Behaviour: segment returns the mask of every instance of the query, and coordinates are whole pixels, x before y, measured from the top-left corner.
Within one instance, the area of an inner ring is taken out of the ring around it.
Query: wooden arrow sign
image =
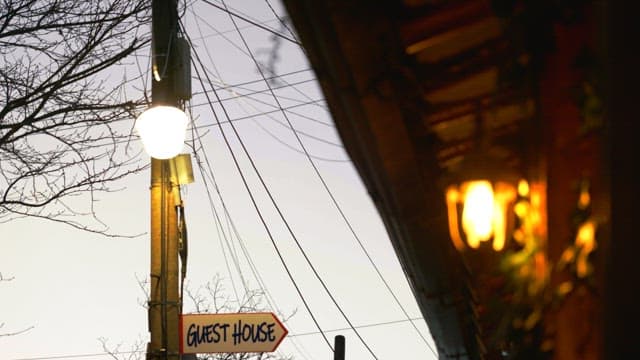
[[[181,315],[180,336],[180,354],[213,353],[266,352],[274,352],[288,332],[288,331],[274,314],[267,312],[263,313],[237,313],[215,314],[185,314]]]

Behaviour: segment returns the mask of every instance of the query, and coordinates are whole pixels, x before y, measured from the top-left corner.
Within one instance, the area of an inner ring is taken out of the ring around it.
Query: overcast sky
[[[274,44],[268,31],[235,18],[252,54],[266,66],[275,45],[279,57],[272,69],[282,77],[270,84],[279,100],[275,101],[227,13],[201,1],[192,1],[182,17],[202,65],[195,63],[206,86],[238,85],[216,91],[224,101],[210,106],[198,79],[193,80],[192,120],[199,140],[189,140],[196,148],[203,167],[194,164],[196,182],[183,190],[189,233],[188,287],[194,291],[219,275],[225,295],[233,306],[236,294],[243,296],[242,279],[253,290],[265,285],[264,309],[292,316],[285,324],[290,333],[278,350],[297,359],[332,359],[332,355],[286,273],[250,199],[215,117],[220,121],[225,135],[277,246],[308,304],[328,339],[338,334],[346,335],[347,359],[374,359],[349,327],[342,310],[378,359],[433,359],[432,341],[375,208],[342,147],[314,75],[298,45],[283,39]],[[141,305],[146,297],[138,282],[147,278],[149,271],[149,172],[145,172],[119,183],[120,191],[101,195],[96,212],[114,233],[140,236],[129,238],[112,238],[75,230],[67,226],[33,219],[20,219],[0,224],[0,273],[14,280],[0,283],[0,333],[32,329],[18,336],[0,337],[0,359],[108,359],[98,338],[105,338],[109,347],[124,352],[136,350],[135,343],[148,341],[147,312]],[[227,4],[233,11],[293,38],[281,25],[267,5],[271,4],[279,15],[285,14],[278,2],[232,0]],[[299,249],[298,244],[340,307],[339,310],[324,290]],[[344,221],[322,182],[323,180],[348,220]],[[384,278],[397,299],[382,282],[370,258]],[[252,162],[270,192],[265,191],[252,166]],[[408,319],[407,315],[427,340],[426,344]],[[132,141],[132,153],[141,147],[139,141]],[[184,311],[194,311],[186,298]],[[288,126],[290,121],[298,132],[297,138]],[[216,94],[209,90],[210,100],[216,101]],[[140,54],[144,66],[148,54]],[[315,169],[304,151],[310,153]],[[207,80],[203,68],[210,72]]]

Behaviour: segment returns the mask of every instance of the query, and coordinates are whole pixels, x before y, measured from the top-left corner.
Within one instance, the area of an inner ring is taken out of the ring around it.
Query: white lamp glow
[[[140,136],[145,149],[150,156],[157,159],[169,159],[174,157],[180,153],[183,149],[188,121],[187,115],[181,110],[177,108],[169,106],[155,106],[142,113],[137,119],[135,127]]]
[[[481,241],[487,241],[493,234],[493,223],[495,211],[494,194],[490,181],[471,181],[466,184],[463,212],[462,213],[462,225],[467,237],[467,242],[471,248],[477,248]]]

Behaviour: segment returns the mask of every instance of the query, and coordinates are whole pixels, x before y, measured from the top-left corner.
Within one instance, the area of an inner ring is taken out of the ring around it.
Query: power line
[[[290,35],[298,41],[297,37],[294,31],[288,26],[286,22],[275,10],[269,0],[265,0],[266,3],[269,8],[274,16],[275,16],[282,26],[288,31]]]
[[[35,357],[23,358],[15,358],[11,360],[46,360],[69,359],[75,359],[93,357],[98,357],[118,355],[122,355],[140,353],[144,353],[146,350],[134,350],[136,351],[108,352],[95,353],[79,354],[55,355],[47,355]]]
[[[252,95],[260,95],[268,92],[268,89],[256,90],[252,89],[242,86],[225,86],[224,81],[219,82],[224,85],[217,88],[220,90],[227,90],[231,96],[221,99],[222,102],[227,101],[245,97],[253,99]],[[309,79],[301,80],[294,83],[287,83],[283,85],[275,88],[278,89],[285,89],[289,87],[295,87],[296,85],[300,85],[310,83],[314,83],[318,80],[314,78]],[[302,102],[301,100],[288,97],[283,97],[284,99],[297,102]],[[234,90],[237,89],[247,91],[246,93],[242,93]],[[196,92],[192,95],[199,95],[202,93]]]
[[[256,114],[252,114],[242,118],[250,118],[260,128],[271,137],[293,151],[301,153],[302,152],[278,137],[253,119],[257,116],[266,116],[273,121],[282,126],[289,128],[287,125],[269,115],[273,113],[280,113],[279,109],[271,104],[252,97],[253,101],[276,108],[274,111],[260,111]],[[205,51],[215,72],[215,76],[219,79],[221,84],[225,85],[206,44],[204,44]],[[342,145],[318,137],[301,131],[300,132],[305,136],[326,144],[342,148]],[[221,36],[228,42],[246,56],[252,56],[226,36]],[[314,156],[317,160],[337,162],[348,162],[348,160],[332,159],[324,157]],[[306,116],[300,115],[302,117],[309,120],[320,123],[326,126],[333,126]],[[196,24],[201,35],[203,34],[198,20],[200,17],[195,13]],[[301,94],[300,90],[283,80],[281,80],[289,86]],[[206,25],[218,33],[218,30],[203,19]],[[313,104],[308,102],[300,102],[298,106],[308,105]],[[225,86],[232,94],[236,94],[229,86]],[[211,103],[218,103],[223,106],[219,96],[218,100]],[[209,70],[203,67],[204,73],[208,75]],[[208,103],[193,105],[198,106],[209,105]],[[231,98],[236,100],[238,96]],[[231,121],[236,120],[229,117]],[[264,74],[261,80],[264,81]],[[256,106],[252,106],[257,110]],[[226,101],[230,99],[223,99]],[[300,101],[296,99],[294,101]],[[256,83],[252,81],[251,83]]]
[[[219,36],[223,34],[234,33],[237,31],[234,29],[230,29],[228,30],[224,30],[220,31],[219,30],[217,34],[211,34],[204,36],[197,37],[192,39],[197,41],[209,39],[209,38]],[[270,19],[272,20],[260,21],[255,21],[261,24],[266,26],[269,23],[275,22],[279,20],[277,19]],[[241,27],[241,29],[249,29],[253,27],[255,25],[251,24]]]
[[[197,136],[192,136],[193,140],[198,139],[203,150],[204,159],[210,171],[206,174],[203,169],[203,165],[195,145],[193,146],[193,150],[199,170],[200,170],[209,202],[210,208],[214,217],[218,236],[221,242],[221,247],[223,255],[232,286],[236,298],[239,302],[239,297],[233,276],[232,276],[226,252],[224,251],[223,240],[228,244],[228,240],[220,219],[216,210],[210,190],[207,181],[207,175],[212,179],[214,186],[220,197],[219,191],[208,157],[201,140],[201,137],[196,126],[192,127],[192,133],[195,132]],[[238,272],[246,292],[248,291],[247,287],[238,264],[237,258],[233,257],[233,254],[230,250],[230,254],[236,264],[236,268]],[[222,202],[224,208],[226,209],[224,202]]]
[[[355,326],[355,328],[361,329],[375,327],[392,325],[404,323],[409,322],[425,320],[421,317],[412,317],[414,318],[396,320],[360,325]],[[314,331],[310,332],[301,333],[293,334],[286,335],[292,337],[297,337],[313,335],[317,335],[318,333]],[[348,326],[344,328],[340,328],[325,330],[328,333],[335,332],[339,332],[351,330]]]
[[[292,130],[297,133],[308,138],[312,139],[325,144],[340,148],[344,148],[342,144],[322,138],[304,131],[297,129],[292,128],[292,125],[288,123],[284,123],[270,115],[282,113],[283,109],[279,108],[269,111],[258,111],[257,107],[252,107],[259,112],[254,114],[250,114],[232,119],[231,119],[226,122],[220,122],[222,123],[233,122],[250,119],[256,123],[255,118],[263,116],[268,118],[277,124],[289,130]],[[211,125],[198,125],[203,127],[210,126],[215,126],[215,124]],[[199,104],[194,106],[197,107],[205,105],[207,104]]]
[[[409,317],[406,310],[390,287],[388,283],[373,260],[356,233],[328,186],[317,168],[309,156],[308,158],[317,176],[318,176],[330,198],[362,250],[391,295],[407,318]],[[241,39],[259,71],[264,78],[264,74],[258,62],[251,53],[251,51],[233,18],[231,16],[231,20],[238,30]],[[289,126],[292,130],[299,144],[307,155],[306,149],[297,132],[294,130],[292,125],[285,112],[282,111],[283,115]],[[435,352],[421,332],[414,326],[416,325],[412,323],[416,331],[420,336],[424,342],[435,355]],[[265,81],[276,103],[280,104],[278,99],[273,91],[273,88],[268,81]],[[223,5],[226,7],[225,1],[222,1]]]
[[[255,59],[252,54],[249,54],[242,48],[236,44],[227,37],[225,36],[212,26],[205,21],[208,26],[215,31],[230,44],[239,51],[244,54],[253,59],[257,67],[262,67]],[[230,16],[230,18],[234,24],[236,28],[236,32],[242,37],[240,33],[239,28],[233,20],[233,18],[229,12],[227,12]],[[294,85],[293,89],[298,93],[302,95],[308,99],[311,99],[296,87]],[[265,77],[264,72],[259,69],[263,80]],[[288,84],[284,79],[278,77],[278,80]],[[302,48],[301,44],[297,44],[302,51],[304,52],[304,48]],[[269,7],[273,10],[273,9],[269,3],[267,3]],[[275,77],[267,77],[272,80]],[[225,8],[228,5],[224,4]],[[195,18],[198,18],[197,13]],[[287,28],[285,24],[285,28]]]
[[[240,98],[248,98],[261,104],[276,108],[273,104],[259,99],[252,95],[261,95],[270,91],[267,89],[259,90],[255,90],[244,87],[237,86],[236,88],[249,92],[245,93],[236,92],[232,86],[222,86],[217,89],[226,90],[231,96],[221,99],[221,102],[236,100]],[[298,103],[298,105],[314,105],[327,112],[327,107],[323,104],[325,100],[323,99],[313,99],[306,95],[307,101],[305,101],[295,98],[283,96],[279,97],[283,99]],[[307,79],[292,83],[285,83],[285,85],[274,88],[275,89],[283,89],[292,88],[299,92],[296,86],[308,83],[315,83],[317,79]],[[329,122],[324,122],[309,116],[294,112],[289,110],[288,112],[324,126],[334,128],[334,124]],[[198,95],[202,94],[200,91],[193,94]],[[219,83],[224,84],[221,79]],[[218,104],[218,101],[213,102]]]
[[[301,69],[284,73],[278,74],[274,74],[266,79],[271,80],[281,79],[281,78],[299,74],[306,72],[312,72],[313,70],[309,68],[304,68],[306,69]],[[216,88],[222,90],[229,88],[234,88],[259,83],[261,83],[265,80],[261,78],[255,80],[247,81],[239,83],[231,84],[227,84],[224,86]],[[312,78],[311,81],[314,81],[318,79]]]
[[[287,115],[280,105],[280,103],[274,92],[274,87],[271,86],[269,81],[264,80],[274,100],[279,106],[288,126],[292,131],[304,153],[305,153],[315,173],[321,182],[326,192],[330,198],[333,204],[366,257],[374,269],[377,275],[384,285],[398,306],[406,317],[409,318],[409,314],[389,285],[354,229],[326,182],[311,158],[299,136],[300,132],[295,130]],[[251,51],[233,18],[231,20],[236,28],[241,39],[263,78],[264,74],[258,62],[251,53]],[[436,355],[435,351],[424,336],[412,322],[414,329],[433,354]],[[265,0],[272,12],[277,16],[269,1]],[[222,4],[226,7],[224,0],[222,0]]]
[[[238,160],[221,125],[218,117],[213,108],[213,103],[210,106],[216,121],[223,137],[226,146],[230,152],[232,158],[236,168],[238,171],[244,186],[247,191],[252,203],[269,238],[288,276],[307,311],[329,347],[333,350],[331,343],[324,333],[304,296],[301,291],[284,259],[284,258],[265,220],[260,211],[256,201],[245,177],[241,170]],[[197,51],[194,50],[194,54],[197,62],[204,68]],[[202,78],[200,78],[198,67],[195,68],[202,86],[204,89],[204,84]],[[230,122],[231,127],[238,138],[240,137],[232,122]],[[226,117],[228,118],[227,110],[223,107],[223,111]],[[205,71],[205,76],[210,84],[212,83]],[[218,98],[218,93],[214,88],[213,91],[214,95]],[[207,99],[210,99],[208,93],[205,92]],[[241,143],[244,149],[244,144]]]
[[[236,227],[234,222],[229,213],[226,205],[215,179],[212,168],[200,137],[198,133],[197,139],[199,140],[209,173],[209,176],[213,179],[215,189],[222,206],[226,218],[230,227],[229,232],[233,231],[254,277],[258,283],[272,309],[278,312],[281,312],[274,299],[268,290],[253,261]],[[242,270],[237,255],[233,253],[231,244],[227,238],[215,208],[206,179],[201,161],[196,150],[195,153],[199,168],[203,177],[211,208],[216,220],[216,224],[220,223],[220,229],[228,248],[243,284],[245,290],[245,294],[249,293],[249,288],[242,275]],[[224,246],[221,246],[229,275],[232,281],[237,300],[239,300],[229,265]],[[301,348],[294,339],[290,339],[292,344],[304,359],[309,359]],[[218,230],[218,225],[215,226]]]
[[[269,198],[284,224],[314,275],[320,283],[327,294],[361,342],[373,357],[377,360],[377,357],[370,347],[355,328],[325,283],[322,279],[310,260],[281,211],[263,179],[256,167],[252,159],[240,137],[235,130],[235,126],[231,125],[237,137],[255,172]],[[230,14],[230,19],[238,31],[238,34],[248,52],[258,68],[258,70],[263,77],[265,76],[256,59],[253,55],[250,48],[232,16]],[[272,90],[271,93],[279,107],[281,105]],[[289,124],[292,125],[288,120],[287,116],[283,113]],[[226,7],[224,0],[221,3]],[[270,86],[267,81],[267,86]]]
[[[229,14],[230,18],[236,17],[259,28],[264,30],[278,37],[288,41],[301,47],[301,43],[294,39],[288,37],[278,32],[250,19],[235,12],[230,11],[225,4],[225,8],[222,7],[207,0],[202,0],[203,2]],[[239,31],[236,26],[236,31]],[[235,26],[235,20],[231,20],[234,22]]]
[[[354,238],[370,263],[378,276],[390,294],[405,316],[409,318],[408,313],[382,274],[380,270],[373,260],[363,243],[345,214],[327,183],[312,159],[300,137],[300,132],[295,130],[284,110],[281,110],[284,118],[287,123],[289,128],[292,129],[294,135],[303,151],[307,156],[309,162],[320,181],[323,187],[330,198],[332,203],[338,212]],[[416,332],[422,339],[432,353],[436,355],[435,351],[424,336],[412,322],[412,324]],[[277,103],[279,104],[274,92],[271,93]],[[270,86],[268,82],[266,86]]]
[[[72,359],[92,357],[101,356],[122,355],[140,353],[144,353],[144,350],[136,350],[134,351],[120,351],[96,353],[80,354],[54,355],[46,355],[34,357],[22,358],[14,358],[10,360],[49,360],[68,359]],[[425,320],[421,316],[408,319],[392,320],[391,321],[365,324],[356,326],[356,328],[360,329],[392,325],[416,321]],[[315,330],[311,332],[307,332],[294,334],[288,334],[287,337],[300,337],[321,334]],[[326,333],[338,332],[350,330],[352,328],[337,328],[325,330]]]

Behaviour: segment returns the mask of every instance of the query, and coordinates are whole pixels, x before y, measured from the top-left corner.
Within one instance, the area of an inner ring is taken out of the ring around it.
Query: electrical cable
[[[408,318],[408,314],[393,292],[388,284],[373,261],[371,257],[364,246],[355,233],[352,227],[346,218],[337,201],[322,178],[317,169],[311,160],[309,159],[314,167],[317,174],[320,178],[335,205],[352,233],[356,238],[360,246],[369,260],[374,267],[379,276],[389,291],[403,311]],[[264,79],[264,74],[261,70],[259,64],[252,55],[252,58],[256,64]],[[292,128],[290,121],[287,118],[288,126],[295,134],[296,130]],[[425,343],[429,346],[428,342],[416,328],[416,330],[421,336]],[[275,99],[275,94],[273,93],[274,87],[270,86],[269,90]],[[304,150],[304,146],[299,138],[296,133],[296,138],[298,138],[298,141]],[[235,22],[232,17],[232,20],[237,29],[238,33],[240,32]],[[305,149],[305,155],[309,156]],[[268,4],[272,10],[273,12],[273,8]],[[245,41],[245,45],[248,49],[248,47]],[[268,81],[266,85],[269,85]],[[226,6],[226,4],[222,3]],[[283,111],[281,107],[281,111]],[[415,323],[414,326],[415,329]]]
[[[333,351],[333,347],[321,328],[306,299],[302,293],[291,272],[279,248],[275,242],[275,240],[261,212],[260,211],[255,198],[252,193],[245,177],[242,173],[238,160],[233,151],[229,141],[221,125],[218,117],[214,110],[213,105],[211,105],[211,109],[223,137],[225,143],[230,152],[234,163],[240,175],[244,186],[247,190],[253,205],[256,210],[262,224],[274,248],[285,271],[312,320],[322,335],[329,348]],[[194,67],[195,69],[202,87],[205,88],[202,78],[200,78],[198,67]],[[198,63],[204,68],[204,64],[202,64],[198,54],[194,49],[194,54]],[[237,135],[237,132],[231,121],[232,128]],[[228,116],[226,109],[222,108],[228,118]],[[205,74],[209,83],[211,84],[209,77]],[[213,92],[218,98],[218,93],[214,90]],[[205,92],[206,97],[209,99],[209,95]]]
[[[313,70],[309,68],[297,70],[287,72],[279,74],[272,74],[272,76],[267,77],[267,80],[274,80],[278,79],[307,72],[313,72]],[[259,79],[232,84],[228,84],[222,87],[216,88],[216,90],[224,90],[227,88],[241,88],[241,87],[253,84],[261,83],[265,80],[261,78]],[[317,81],[316,77],[309,79],[309,81]]]
[[[252,95],[260,95],[269,92],[269,89],[255,90],[239,86],[235,88],[249,92],[245,93],[240,93],[232,89],[235,89],[230,86],[221,86],[217,89],[226,90],[232,95],[226,98],[222,98],[222,102],[234,100],[241,98],[248,98],[256,102],[275,108],[273,104],[260,100]],[[311,103],[302,101],[302,100],[284,96],[280,96],[282,99],[306,105],[314,105],[326,111],[327,111],[326,106],[322,105],[325,99],[318,100],[314,100],[307,96],[308,100],[312,101]],[[327,127],[333,128],[335,127],[333,123],[329,123],[313,118],[309,116],[294,112],[289,110],[288,112],[292,114]],[[304,84],[317,82],[317,79],[310,79],[302,80],[295,83],[288,83],[282,86],[274,87],[274,89],[284,89]],[[200,93],[194,93],[194,95],[200,95]],[[225,83],[220,81],[221,85]]]
[[[233,86],[227,85],[219,79],[218,83],[222,85],[217,90],[227,90],[231,96],[227,97],[222,97],[221,100],[222,102],[232,100],[239,98],[249,98],[253,100],[257,100],[257,98],[251,96],[257,95],[261,95],[268,92],[268,89],[256,90],[247,87],[241,86]],[[311,79],[300,80],[294,83],[289,83],[281,86],[275,87],[273,88],[277,90],[304,84],[314,83],[318,80],[314,78],[309,78]],[[284,97],[283,95],[283,99],[295,102],[302,102],[301,100],[289,97]],[[237,92],[236,89],[246,91],[245,93]],[[321,123],[326,125],[331,126],[333,125],[323,122]],[[200,95],[201,93],[197,92],[192,95]]]
[[[72,359],[101,356],[123,355],[127,354],[144,353],[144,350],[136,350],[132,351],[120,351],[96,353],[78,354],[56,355],[46,355],[24,358],[14,358],[9,360],[49,360]],[[367,328],[392,325],[412,321],[416,321],[425,320],[421,316],[409,319],[393,320],[391,321],[367,324],[357,326],[357,328]],[[320,332],[309,332],[293,334],[288,334],[287,337],[300,337],[314,335],[318,335]],[[350,330],[350,328],[337,328],[325,330],[328,333]]]
[[[377,357],[370,347],[355,328],[325,283],[322,279],[310,260],[281,211],[258,170],[241,138],[232,122],[231,126],[240,144],[263,187],[273,205],[280,217],[304,258],[316,278],[320,283],[327,294],[361,342],[373,357],[377,360]],[[238,29],[238,33],[245,47],[250,54],[253,61],[255,62],[259,72],[264,76],[264,74],[260,68],[258,62],[252,54],[250,49],[242,33]],[[237,30],[237,25],[230,13],[230,18]],[[278,99],[273,93],[274,99],[280,106]],[[224,0],[221,3],[226,7]],[[226,115],[226,109],[224,109]]]
[[[293,129],[291,124],[284,123],[269,115],[276,113],[281,113],[282,109],[264,101],[259,100],[252,98],[253,101],[260,103],[264,105],[270,106],[274,108],[274,110],[270,111],[259,110],[256,106],[249,103],[245,103],[250,106],[254,109],[259,111],[254,114],[247,114],[245,117],[235,118],[231,120],[234,121],[246,119],[250,119],[255,122],[255,117],[262,116],[266,116],[274,122],[279,125],[287,129],[295,131],[301,135],[332,146],[343,148],[342,144],[330,141],[316,136],[300,130]],[[240,100],[240,98],[237,99],[231,98],[223,100],[223,101],[236,100]],[[196,107],[207,105],[206,103],[204,104],[193,105]],[[308,103],[303,103],[298,105],[307,105]],[[324,99],[315,101],[324,101]],[[222,106],[222,101],[219,104]],[[321,124],[326,125],[326,122]]]
[[[238,273],[244,288],[245,296],[250,292],[249,287],[242,273],[242,270],[237,256],[231,249],[232,247],[222,226],[222,222],[219,217],[214,205],[210,190],[206,178],[210,177],[222,206],[226,218],[230,228],[232,228],[234,232],[252,272],[266,297],[267,301],[271,308],[275,310],[279,309],[270,293],[267,289],[250,256],[229,213],[217,183],[208,157],[201,140],[202,138],[195,127],[191,128],[196,134],[193,138],[195,142],[196,137],[200,143],[200,147],[202,150],[209,173],[205,173],[203,164],[197,151],[193,151],[204,183],[211,209],[215,219],[216,227],[221,243],[221,247],[235,296],[237,302],[240,303],[240,298],[231,271],[225,249],[223,243],[223,237]],[[298,352],[305,359],[309,359],[304,351],[294,338],[289,339]],[[222,237],[219,235],[222,231]]]
[[[261,111],[257,114],[249,115],[251,120],[266,133],[271,137],[293,151],[300,152],[299,150],[284,141],[280,139],[274,134],[263,126],[255,121],[254,117],[262,115],[265,115],[273,121],[284,127],[288,127],[288,125],[284,124],[280,121],[270,116],[269,117],[270,112]],[[224,86],[224,83],[221,79],[221,75],[217,69],[208,48],[205,43],[205,51],[213,67],[214,74]],[[342,145],[323,139],[307,133],[301,132],[305,136],[312,138],[318,141],[342,148]],[[245,55],[250,56],[246,51],[234,43],[228,38],[228,37],[223,36],[224,39]],[[345,160],[331,159],[323,157],[317,157],[318,160],[339,162],[345,162],[350,160]],[[201,36],[202,36],[202,30],[198,20],[200,17],[194,14],[194,18],[196,19],[196,25]],[[271,104],[256,99],[253,100],[266,105],[276,107]],[[203,19],[204,22],[212,29],[217,32],[219,31],[209,24]],[[277,109],[270,113],[278,113],[281,111]],[[213,103],[220,103],[221,106],[223,102],[218,99],[218,101]],[[207,67],[202,70],[208,74]],[[194,106],[206,105],[208,104],[199,104]],[[233,89],[228,90],[233,94]]]
[[[246,17],[239,14],[231,11],[227,7],[223,8],[207,0],[201,0],[205,3],[212,6],[217,8],[220,10],[225,12],[230,15],[231,18],[236,17],[246,22],[266,31],[278,37],[288,41],[301,47],[301,43],[282,34],[274,30],[262,25],[257,22],[251,20]]]
[[[374,268],[377,274],[391,295],[406,317],[409,318],[408,313],[395,294],[366,249],[347,218],[322,176],[310,157],[308,158],[316,174],[322,182],[323,186],[330,197],[334,205],[338,211],[362,250]],[[413,323],[412,323],[415,330],[420,336],[431,352],[435,354],[435,352],[426,339]],[[297,132],[294,129],[294,135],[305,153],[306,149]],[[275,94],[271,89],[269,82],[265,81],[270,90],[275,101],[279,104],[278,99]],[[284,112],[283,115],[289,126],[293,130],[292,124]],[[251,52],[251,51],[241,33],[240,36],[245,45],[247,51]],[[253,56],[252,56],[261,74],[262,72],[257,61]],[[224,1],[221,2],[226,6]]]
[[[262,70],[262,65],[257,62],[252,54],[247,53],[245,50],[230,39],[219,32],[218,30],[203,19],[204,22],[213,30],[217,33],[231,45],[236,49],[245,55],[253,59],[256,65],[261,71],[262,79],[266,76]],[[309,100],[311,99],[303,92],[294,86],[290,87],[299,94],[306,98]],[[289,85],[281,76],[276,78],[286,84]],[[304,52],[304,48],[298,43],[300,49]],[[277,77],[271,76],[270,77],[266,77],[272,80]],[[196,13],[194,18],[198,19],[199,17]],[[232,21],[236,25],[236,29],[238,29],[237,24]],[[225,12],[228,14],[230,12]],[[230,16],[231,20],[233,18]],[[211,56],[207,53],[209,57]]]
[[[375,327],[399,324],[409,322],[425,320],[421,317],[412,317],[414,318],[396,320],[360,325],[355,327],[361,329]],[[297,337],[315,335],[318,333],[316,332],[307,332],[305,333],[289,334],[286,336]],[[326,332],[338,332],[350,330],[350,328],[338,328],[334,329],[326,330]]]
[[[236,300],[236,301],[240,302],[240,297],[238,293],[234,278],[228,260],[224,245],[226,243],[228,248],[231,249],[231,247],[220,218],[216,209],[207,180],[208,176],[213,183],[213,185],[222,201],[221,195],[218,188],[217,183],[209,162],[208,156],[204,149],[204,145],[201,140],[201,137],[196,126],[191,127],[193,141],[198,140],[203,151],[204,160],[209,168],[209,173],[204,172],[202,161],[195,145],[193,147],[193,152],[204,183],[210,208],[214,217],[216,228],[221,244],[221,248],[225,262]],[[238,258],[235,258],[233,252],[230,250],[229,254],[232,258],[237,271],[246,293],[249,290],[240,268]],[[223,201],[223,208],[227,208],[226,207]],[[190,107],[188,111],[192,111]]]
[[[340,206],[321,173],[313,161],[312,157],[307,150],[299,135],[303,134],[302,132],[295,130],[283,109],[281,112],[287,124],[283,125],[292,131],[299,145],[302,149],[301,153],[306,155],[314,171],[314,172],[321,182],[323,187],[330,198],[332,203],[337,210],[354,238],[370,263],[373,267],[376,273],[396,303],[407,318],[409,318],[409,314],[393,291],[369,253],[348,219],[341,206]],[[416,332],[434,355],[436,351],[431,347],[429,343],[422,333],[413,325]],[[275,100],[275,101],[279,103],[276,97],[275,93],[271,93]]]
[[[350,232],[373,267],[376,273],[398,306],[406,317],[410,318],[409,314],[391,288],[359,237],[333,194],[312,159],[308,156],[308,159],[315,173],[318,177],[336,209],[347,226]],[[307,155],[309,155],[302,141],[284,111],[282,113],[290,128],[293,132],[300,146]],[[416,332],[434,355],[437,353],[435,351],[421,332],[417,328],[413,322],[412,324]],[[265,81],[276,103],[280,104],[278,99],[273,91],[269,82]],[[241,33],[240,36],[245,45],[247,51],[252,52],[251,51]],[[252,57],[260,73],[263,74],[257,61]],[[271,9],[275,14],[275,12],[267,0],[265,0]],[[226,6],[225,1],[222,0],[222,4]],[[237,33],[240,33],[239,28]],[[235,24],[232,18],[232,22]]]
[[[204,145],[201,140],[202,138],[197,131],[197,128],[191,127],[196,134],[192,139],[198,139],[209,171],[209,175],[212,179],[217,194],[229,225],[229,233],[232,229],[236,237],[253,275],[263,292],[270,307],[278,313],[282,313],[276,303],[274,298],[268,290],[251,257],[229,213],[223,197],[217,184],[206,151],[204,151]],[[194,152],[202,177],[205,182],[205,186],[213,213],[216,219],[216,229],[218,229],[218,223],[221,223],[216,211],[206,179],[207,175],[205,175],[202,163],[197,151]],[[229,251],[233,259],[244,286],[245,294],[249,294],[249,288],[244,280],[237,256],[234,257],[231,250]],[[227,269],[233,286],[237,301],[239,302],[239,297],[233,279],[224,247],[224,245],[221,245]],[[290,341],[299,353],[305,359],[309,359],[305,353],[306,351],[302,349],[302,345],[297,343],[292,337]],[[222,230],[228,248],[232,248],[229,242],[223,229]]]
[[[251,99],[257,102],[276,108],[273,112],[260,111],[257,115],[249,115],[251,120],[266,133],[280,143],[292,150],[300,153],[300,151],[283,140],[279,139],[276,135],[254,120],[254,116],[265,115],[273,121],[284,127],[288,127],[288,125],[284,124],[280,121],[270,116],[271,113],[279,113],[280,111],[276,107],[269,103],[253,98]],[[224,85],[224,81],[221,80],[221,76],[206,45],[204,43],[205,51],[213,67],[214,74],[220,81],[220,83]],[[342,148],[342,145],[329,141],[301,131],[298,131],[302,134],[315,140],[334,146]],[[245,50],[225,36],[221,37],[243,54],[250,57],[251,55],[246,52]],[[194,17],[196,24],[196,26],[201,36],[203,36],[199,20],[200,18],[194,11]],[[350,160],[343,160],[331,159],[324,157],[317,157],[318,160],[340,162],[346,162]],[[283,80],[284,83],[286,83],[288,87],[293,88],[296,92],[304,94],[307,99],[312,100],[293,85],[292,85]],[[214,31],[220,34],[220,32],[214,27],[209,24],[206,20],[202,19],[205,24]],[[234,94],[233,89],[228,89],[230,93]],[[203,71],[208,74],[208,69],[204,68]],[[320,123],[326,125],[326,123]]]
[[[265,294],[268,304],[274,309],[278,309],[278,307],[275,303],[275,300],[268,290],[253,261],[246,247],[243,242],[237,229],[232,221],[230,221],[231,225],[249,266],[256,280]],[[221,80],[218,82],[224,85],[224,89],[228,89],[229,92],[233,93],[233,88],[225,84],[221,77],[209,51],[206,43],[203,44],[207,55],[212,63],[212,70],[204,69],[205,72],[212,71],[216,72],[215,76]],[[230,216],[219,189],[216,184],[216,191],[221,202],[224,211],[228,219],[231,220]],[[308,358],[303,349],[301,349],[302,345],[299,345],[292,337],[291,343],[302,356],[306,359]],[[202,34],[197,15],[196,18],[196,24],[201,35]],[[308,70],[292,72],[292,74],[307,72]],[[212,175],[213,173],[207,158],[207,164]],[[233,259],[237,264],[237,257]],[[216,30],[216,29],[207,23],[207,25]],[[231,247],[227,240],[228,247],[231,248]],[[279,140],[278,138],[274,136],[275,140]],[[197,133],[197,128],[194,128]],[[199,134],[197,139],[200,139]],[[201,142],[201,146],[204,147],[204,146]],[[206,158],[206,152],[204,152],[205,156]],[[238,271],[242,271],[239,268]],[[269,132],[265,129],[266,132]]]
[[[219,34],[211,34],[204,36],[192,38],[192,40],[197,41],[205,40],[210,38],[219,36],[222,34],[234,33],[237,31],[234,29],[231,29],[227,30],[223,30],[219,31]],[[270,19],[272,20],[259,21],[255,21],[265,26],[270,23],[275,22],[278,20],[276,19]],[[255,26],[253,24],[249,24],[240,28],[243,29],[249,29]],[[194,0],[194,4],[196,1],[198,0]]]
[[[280,23],[289,33],[296,41],[300,41],[295,33],[287,24],[285,20],[280,17],[271,4],[269,0],[265,0],[268,6],[272,13],[277,19]]]

